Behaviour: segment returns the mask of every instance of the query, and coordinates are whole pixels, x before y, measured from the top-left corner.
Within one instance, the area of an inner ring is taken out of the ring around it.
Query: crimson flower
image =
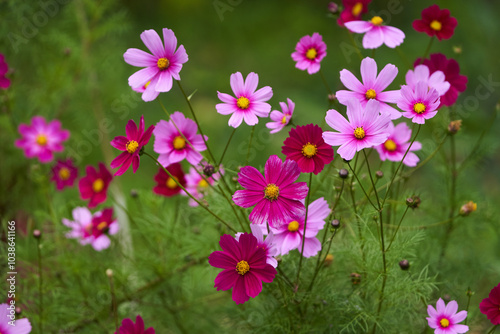
[[[457,26],[457,22],[456,18],[450,16],[450,11],[447,9],[440,9],[438,5],[435,4],[427,8],[422,11],[422,19],[413,21],[413,27],[416,31],[420,32],[424,32],[430,36],[436,36],[440,40],[447,39],[451,38],[454,32],[455,27]]]
[[[343,0],[342,3],[344,8],[337,20],[338,26],[344,27],[344,23],[360,19],[362,14],[368,12],[368,5],[372,0]]]
[[[105,201],[107,197],[107,191],[109,184],[112,180],[112,176],[103,163],[99,163],[99,172],[94,167],[90,166],[86,166],[86,171],[87,175],[79,180],[79,188],[82,199],[90,199],[88,206],[90,208],[94,208],[99,204]]]
[[[488,297],[482,300],[479,306],[481,313],[485,314],[490,321],[494,325],[500,325],[500,284],[499,284],[491,290]]]
[[[73,187],[74,182],[78,175],[78,169],[74,165],[71,159],[67,159],[66,161],[62,160],[58,160],[55,166],[52,167],[52,175],[51,180],[55,182],[57,190],[61,190],[65,187]]]
[[[182,166],[178,163],[174,163],[165,168],[172,174],[173,178],[170,177],[164,169],[160,167],[158,172],[153,179],[157,182],[157,185],[153,188],[153,192],[159,195],[170,197],[180,193],[181,189],[175,181],[176,179],[182,186],[186,187],[186,181],[185,174],[182,169]]]
[[[151,327],[147,328],[149,329],[144,330],[144,322],[141,316],[137,314],[135,325],[134,322],[129,318],[124,319],[122,320],[122,324],[119,328],[117,333],[116,331],[115,334],[155,334],[155,330]]]

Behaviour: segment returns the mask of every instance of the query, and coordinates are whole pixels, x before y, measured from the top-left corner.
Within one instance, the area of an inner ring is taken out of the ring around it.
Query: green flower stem
[[[388,252],[395,238],[397,233],[399,230],[402,222],[409,208],[409,206],[406,206],[406,208],[397,226],[396,230],[393,235],[389,244],[386,250],[386,252]]]
[[[237,128],[234,128],[234,129],[231,134],[224,149],[223,153],[218,164],[216,165],[219,166],[220,166],[222,162],[226,152],[228,148],[232,138]]]
[[[376,206],[374,204],[369,197],[361,183],[361,182],[358,177],[353,168],[351,167],[350,162],[347,162],[348,165],[351,171],[358,182],[358,183],[360,186],[360,187],[364,193],[366,197],[366,198],[376,211],[380,209]]]
[[[377,190],[376,192],[375,182],[374,182],[370,167],[367,154],[366,153],[365,149],[362,150],[365,158],[365,160],[367,167],[368,172],[372,186],[372,189],[375,189],[375,196],[377,201],[378,209],[381,210],[380,201],[378,194]]]
[[[39,296],[39,333],[43,334],[43,309],[44,311],[43,302],[43,284],[42,263],[42,259],[41,248],[40,239],[42,238],[36,238],[37,244],[37,254],[38,264],[39,284],[38,288]]]
[[[302,247],[300,256],[299,263],[296,280],[296,287],[298,288],[300,276],[301,269],[302,267],[303,255],[305,243],[305,238],[307,222],[308,214],[308,208],[310,201],[310,196],[311,192],[309,190],[311,189],[312,183],[312,173],[309,173],[308,192],[305,205],[306,210],[305,214],[302,241]]]
[[[253,138],[255,130],[255,126],[252,127],[252,128],[248,146],[247,153],[245,161],[245,166],[249,165],[248,164],[250,152],[250,150]]]
[[[116,298],[113,281],[113,279],[112,275],[109,275],[108,277],[110,286],[111,300],[111,307],[113,315],[115,326],[115,330],[118,334],[119,323],[117,311],[117,307]]]
[[[351,42],[355,48],[358,55],[361,61],[362,59],[363,61],[363,56],[359,48],[355,42],[355,41],[351,32],[347,29],[345,29],[348,34],[349,37]]]
[[[491,330],[486,334],[490,334],[494,333],[499,325],[495,325],[495,326],[491,328]]]
[[[431,48],[435,38],[436,37],[432,36],[428,44],[423,57],[422,58],[420,62],[421,65],[425,59],[426,59],[429,54]]]

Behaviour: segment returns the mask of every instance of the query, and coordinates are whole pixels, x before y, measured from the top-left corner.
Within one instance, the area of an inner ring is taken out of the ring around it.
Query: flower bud
[[[345,179],[349,176],[349,171],[347,169],[343,168],[339,170],[339,174],[340,178]]]
[[[340,221],[336,219],[334,219],[333,221],[332,219],[331,226],[332,228],[337,229],[340,227]]]
[[[414,195],[414,196],[407,198],[406,201],[407,206],[408,206],[413,209],[418,208],[421,202],[420,198],[419,197]]]
[[[327,254],[326,258],[325,256],[324,265],[326,266],[330,266],[334,259],[334,256],[331,254]]]
[[[472,201],[469,201],[460,208],[459,213],[462,216],[467,216],[471,213],[477,210],[477,204]]]
[[[334,2],[330,2],[328,5],[328,11],[333,14],[335,14],[339,12],[339,6]]]
[[[405,271],[409,269],[410,265],[408,260],[405,259],[399,262],[399,264],[400,268]]]
[[[462,52],[462,47],[460,46],[453,46],[452,48],[454,53],[457,54],[461,54]]]
[[[331,102],[333,102],[337,99],[335,94],[328,94],[328,100]]]
[[[382,178],[384,176],[383,172],[379,170],[378,172],[377,170],[375,174],[378,179]]]
[[[206,164],[203,169],[203,173],[208,177],[212,176],[215,172],[215,170],[214,166],[210,164]]]
[[[357,273],[351,273],[350,275],[352,284],[355,285],[356,285],[360,284],[361,280],[361,275]]]
[[[448,126],[448,133],[452,135],[457,133],[460,129],[462,124],[462,120],[454,120],[456,121],[451,121]]]
[[[137,190],[135,189],[131,189],[130,194],[131,197],[134,198],[138,198],[139,195]]]
[[[466,295],[469,297],[473,296],[475,293],[476,292],[473,292],[469,287],[466,292]]]
[[[41,234],[42,234],[40,230],[37,229],[33,231],[33,237],[37,239],[41,238]]]
[[[106,275],[111,278],[113,275],[113,270],[111,269],[107,269],[106,271]]]

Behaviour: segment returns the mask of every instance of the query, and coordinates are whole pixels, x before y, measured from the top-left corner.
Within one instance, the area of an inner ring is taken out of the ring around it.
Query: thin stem
[[[249,144],[247,149],[247,153],[245,161],[245,166],[249,165],[248,164],[250,152],[250,150],[253,138],[255,130],[255,126],[253,126],[251,132],[250,138],[249,140]]]
[[[43,304],[43,294],[42,290],[43,286],[42,263],[42,256],[41,251],[40,238],[36,238],[37,242],[38,267],[39,279],[39,312],[40,310],[39,319],[39,330],[41,334],[43,334],[43,309],[44,311]]]
[[[311,192],[309,191],[306,199],[306,203],[305,205],[306,209],[304,221],[304,226],[303,231],[302,242],[301,255],[300,257],[296,280],[296,286],[298,287],[301,269],[302,265],[305,242],[305,238],[306,230],[308,215],[308,208],[310,200],[310,196]],[[309,176],[308,188],[309,190],[311,189],[312,181],[312,173],[309,173],[310,177]]]
[[[406,208],[397,226],[396,231],[395,231],[391,240],[386,250],[386,252],[388,252],[395,238],[397,233],[399,230],[402,222],[409,208],[409,206],[406,206]]]
[[[365,149],[362,150],[365,158],[366,163],[369,176],[372,184],[372,188],[375,189],[375,196],[377,200],[378,207],[379,211],[381,209],[380,204],[380,200],[378,196],[378,193],[375,188],[375,183],[372,176],[371,170],[369,164],[368,157],[365,151]]]
[[[423,62],[427,57],[430,51],[432,45],[435,38],[433,35],[430,40],[425,51],[424,55],[421,60],[420,63],[421,65]]]
[[[117,307],[116,297],[114,287],[112,273],[111,269],[107,269],[111,272],[106,271],[107,276],[108,275],[110,287],[112,307],[112,309],[115,325],[115,331],[118,332],[119,322],[118,320]]]
[[[496,325],[493,327],[492,328],[487,334],[491,334],[494,333],[499,325]]]
[[[359,184],[366,197],[369,202],[374,208],[375,210],[379,210],[379,208],[373,204],[373,203],[366,192],[353,168],[351,167],[350,162],[347,162],[348,165],[351,171],[355,177]]]
[[[467,292],[468,299],[467,304],[465,311],[468,313],[468,311],[470,304],[471,297],[473,293],[471,291],[470,287],[468,287]],[[466,316],[466,318],[464,324],[465,325],[467,325],[468,320]]]
[[[228,148],[232,138],[237,128],[233,128],[235,129],[233,130],[226,145],[223,152],[218,164],[216,165],[219,166],[220,166],[222,162],[226,152]]]
[[[326,88],[328,93],[332,95],[333,95],[333,91],[331,90],[325,77],[321,69],[320,68],[319,73],[325,87]]]
[[[347,29],[345,29],[347,32],[351,42],[355,48],[358,55],[361,61],[362,59],[363,61],[363,56],[359,48],[355,42],[355,41],[351,32]]]

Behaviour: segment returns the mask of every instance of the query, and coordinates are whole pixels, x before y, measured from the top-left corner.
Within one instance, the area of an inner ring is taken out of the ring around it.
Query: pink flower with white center
[[[32,326],[27,318],[19,319],[15,319],[15,325],[13,326],[8,322],[12,321],[10,317],[11,315],[15,316],[15,304],[2,303],[0,306],[0,334],[28,334],[32,331]]]
[[[343,90],[337,91],[335,95],[341,104],[346,105],[348,100],[354,98],[360,101],[363,107],[371,100],[375,100],[380,102],[380,111],[383,113],[390,113],[391,120],[401,117],[401,113],[397,110],[385,103],[397,103],[400,97],[400,90],[388,91],[384,91],[392,82],[397,75],[398,71],[397,67],[392,64],[387,64],[377,76],[377,63],[371,58],[367,57],[361,61],[361,70],[362,84],[350,71],[343,69],[340,73],[340,80],[348,90]]]
[[[328,125],[338,132],[323,132],[323,138],[326,143],[333,146],[340,146],[336,152],[344,159],[349,161],[354,157],[355,153],[365,148],[373,147],[382,144],[387,140],[389,133],[387,128],[390,122],[390,117],[386,114],[380,114],[380,103],[374,100],[369,100],[364,109],[357,99],[352,99],[347,102],[347,121],[340,113],[333,109],[328,111],[325,120]]]
[[[290,121],[294,112],[295,104],[291,99],[287,98],[287,103],[283,102],[279,102],[282,112],[277,110],[273,110],[270,115],[272,122],[266,123],[266,128],[271,129],[270,134],[276,133],[282,130]]]
[[[198,127],[194,121],[186,117],[180,112],[174,112],[170,117],[170,121],[160,120],[153,131],[155,137],[154,146],[154,151],[160,154],[158,160],[165,168],[173,163],[179,162],[185,159],[192,165],[198,164],[203,158],[199,152],[206,150],[206,146],[203,139],[202,135],[197,134]],[[204,140],[208,140],[207,135]]]
[[[396,126],[390,121],[387,131],[389,132],[389,136],[383,144],[375,147],[382,161],[388,160],[398,162],[402,159],[409,147],[412,131],[407,125],[406,123],[400,123]],[[414,153],[411,152],[419,150],[423,147],[420,142],[414,141],[403,161],[404,164],[410,167],[415,167],[419,161],[418,156]]]
[[[461,311],[457,313],[458,305],[456,301],[450,301],[446,306],[443,300],[440,297],[436,305],[436,310],[433,306],[429,305],[427,309],[429,317],[426,318],[428,322],[429,327],[435,329],[434,334],[458,334],[465,333],[469,330],[469,326],[458,324],[458,323],[466,319],[467,315],[467,311]]]
[[[295,67],[301,70],[307,70],[309,74],[314,74],[320,70],[320,64],[322,60],[326,55],[326,51],[327,47],[325,43],[324,43],[320,34],[315,32],[312,36],[303,36],[297,44],[295,49],[296,51],[291,54],[292,59],[297,62]]]
[[[266,262],[271,265],[275,268],[278,266],[278,262],[275,258],[279,253],[277,248],[274,242],[274,235],[271,231],[264,240],[264,234],[262,226],[267,226],[263,225],[251,224],[250,226],[252,233],[252,235],[256,237],[257,241],[257,246],[265,250],[267,258]],[[239,232],[235,235],[235,239],[239,241],[240,236],[244,233]]]
[[[379,47],[383,44],[391,48],[394,48],[402,43],[405,37],[404,32],[397,28],[383,25],[383,19],[379,16],[375,16],[369,21],[354,21],[346,22],[345,25],[350,31],[357,33],[365,33],[362,43],[364,49],[375,49]]]
[[[438,111],[437,109],[440,105],[439,93],[433,88],[429,89],[428,85],[424,82],[418,82],[415,87],[415,89],[411,89],[409,86],[403,85],[401,88],[401,97],[397,104],[400,109],[405,111],[402,115],[412,120],[413,123],[424,124],[426,119],[430,119],[436,115]]]
[[[417,83],[421,81],[426,83],[429,88],[434,88],[439,94],[439,96],[443,96],[447,92],[450,87],[450,83],[445,80],[445,74],[441,71],[436,71],[430,74],[429,68],[425,65],[417,65],[414,70],[415,71],[409,70],[407,73],[405,78],[407,84],[410,88],[415,89]]]
[[[24,124],[20,124],[18,128],[19,133],[23,136],[15,141],[15,146],[24,150],[24,153],[27,158],[32,158],[37,157],[41,163],[47,163],[53,160],[53,152],[60,152],[64,150],[62,143],[70,137],[70,131],[61,129],[61,122],[58,120],[54,120],[48,123],[47,124],[43,116],[34,116],[31,121],[31,125]]]
[[[256,91],[258,84],[258,75],[253,72],[249,73],[244,81],[241,72],[236,72],[231,75],[230,80],[230,84],[235,97],[228,94],[218,92],[218,98],[223,102],[216,105],[217,112],[223,115],[227,115],[232,114],[228,122],[229,126],[237,128],[244,120],[246,124],[252,126],[258,123],[258,117],[268,117],[272,107],[266,102],[272,97],[273,93],[272,88],[268,86],[263,87]]]
[[[179,72],[181,71],[183,64],[188,61],[188,56],[183,45],[180,45],[177,51],[177,40],[173,31],[163,27],[163,34],[164,42],[163,44],[157,32],[151,29],[143,32],[140,37],[146,46],[152,54],[143,51],[135,48],[131,48],[126,51],[124,55],[124,61],[131,65],[145,68],[130,76],[128,81],[130,86],[135,90],[140,90],[144,87],[144,92],[141,97],[146,102],[154,100],[161,92],[168,92],[172,87],[173,79],[180,80]]]
[[[304,240],[304,257],[311,257],[316,255],[322,248],[321,243],[316,237],[318,233],[324,226],[325,220],[330,213],[330,209],[326,200],[322,197],[309,204],[305,235],[304,239],[304,228],[305,215],[295,218],[278,228],[271,228],[271,230],[274,234],[274,239],[273,241],[278,249],[280,255],[286,255],[290,251],[296,249],[300,252],[302,251],[302,241]]]
[[[185,175],[186,183],[185,189],[194,197],[199,200],[203,198],[209,189],[211,185],[215,184],[213,177],[207,177],[203,174],[203,170],[199,167],[195,168],[191,167],[188,174]],[[188,204],[193,207],[199,206],[197,202],[190,197]],[[184,196],[188,196],[185,191],[181,190],[180,194]],[[220,171],[223,173],[223,170]]]

